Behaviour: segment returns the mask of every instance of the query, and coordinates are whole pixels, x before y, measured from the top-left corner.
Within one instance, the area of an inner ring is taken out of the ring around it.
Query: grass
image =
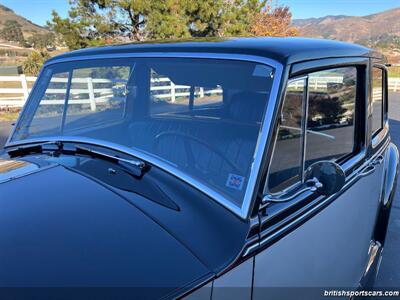
[[[388,68],[389,76],[390,77],[394,77],[399,78],[400,76],[400,67],[396,66],[397,67],[390,67]]]
[[[0,123],[1,121],[5,121],[9,122],[14,121],[18,118],[19,112],[17,111],[12,112],[8,111],[0,111]]]

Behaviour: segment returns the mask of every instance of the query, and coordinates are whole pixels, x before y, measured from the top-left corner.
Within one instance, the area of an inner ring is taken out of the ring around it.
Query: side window
[[[302,149],[302,110],[305,91],[306,79],[301,79],[290,82],[287,87],[286,94],[281,114],[277,138],[270,168],[268,180],[268,188],[271,193],[275,193],[283,190],[300,180],[302,169],[301,163]]]
[[[266,187],[270,193],[278,193],[292,186],[303,179],[303,171],[313,163],[322,160],[332,160],[339,161],[355,152],[355,118],[357,83],[357,67],[344,67],[311,73],[304,79],[292,80],[288,85],[280,117],[277,137],[269,170],[268,179]]]
[[[355,147],[355,109],[356,97],[357,69],[354,67],[346,67],[317,72],[309,74],[309,89],[308,112],[306,136],[305,169],[312,163],[323,160],[337,160],[352,153]]]
[[[373,88],[372,97],[372,134],[376,133],[383,128],[383,82],[384,84],[383,77],[383,70],[374,66],[373,70],[372,83]]]

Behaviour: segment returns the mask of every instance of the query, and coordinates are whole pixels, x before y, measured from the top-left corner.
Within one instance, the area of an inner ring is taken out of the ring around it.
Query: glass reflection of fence
[[[328,84],[343,83],[343,77],[338,76],[336,77],[329,77],[309,78],[309,86],[311,91],[319,91],[323,92],[328,90]],[[400,78],[388,78],[388,88],[389,92],[400,92]],[[304,87],[302,81],[295,81],[291,83],[290,88],[293,90],[300,90]],[[382,92],[382,88],[373,88],[373,99],[381,99]]]
[[[162,78],[151,78],[151,87],[150,89],[152,93],[152,97],[159,99],[165,99],[173,103],[178,99],[183,97],[185,98],[190,96],[190,86],[184,85],[177,85],[172,82],[169,78],[165,78],[161,77]],[[200,87],[195,89],[194,94],[199,97],[202,98],[206,96],[209,96],[221,94],[223,92],[221,88],[211,88],[211,89]]]
[[[0,76],[0,107],[22,107],[26,101],[30,93],[32,84],[36,81],[36,77],[30,77],[23,75],[18,76]],[[113,81],[106,79],[77,78],[73,80],[83,81],[80,83],[87,85],[78,89],[71,89],[71,94],[76,96],[77,94],[86,95],[86,98],[75,99],[74,103],[88,103],[92,106],[98,102],[107,101],[114,92],[113,87],[105,88],[100,88],[96,86],[99,84],[114,83],[119,82],[119,86],[124,86],[124,80],[119,80]],[[176,85],[167,78],[152,79],[152,85],[151,89],[153,97],[173,102],[180,97],[188,97],[190,94],[190,86]],[[310,88],[317,90],[327,90],[329,82],[334,83],[341,83],[344,78],[337,76],[328,77],[310,78]],[[400,92],[400,78],[389,78],[388,86],[389,92]],[[200,88],[195,90],[198,96],[221,94],[222,90],[218,88],[216,89],[208,89]],[[51,89],[55,95],[60,95],[65,94],[65,89]],[[293,89],[301,89],[303,85],[299,82],[293,85]],[[52,104],[63,103],[64,99],[60,99],[50,100],[48,101],[56,101]],[[380,93],[379,89],[374,89],[374,97]],[[66,81],[63,77],[58,79]]]
[[[313,77],[315,78],[311,77],[309,79],[309,86],[310,90],[317,91],[327,91],[328,89],[328,84],[331,83],[343,83],[343,77],[341,76],[328,76],[326,77],[317,77],[319,78]],[[303,82],[301,81],[296,81],[291,84],[291,88],[296,89],[303,89]]]
[[[119,79],[115,80],[91,78],[73,78],[72,83],[72,87],[70,90],[70,104],[90,104],[92,110],[95,110],[97,104],[109,101],[111,99],[116,99],[116,90],[123,89],[125,93],[127,92],[126,85],[127,80]],[[0,107],[22,107],[27,99],[31,90],[29,82],[35,82],[36,77],[26,77],[22,75],[18,76],[0,77],[0,82],[7,82],[20,83],[22,87],[18,88],[13,87],[9,88],[0,88]],[[151,79],[151,87],[152,97],[166,101],[175,102],[177,99],[190,96],[190,86],[182,85],[176,85],[167,78],[159,78],[155,79]],[[41,104],[53,104],[59,105],[64,104],[65,98],[66,88],[52,88],[51,85],[46,91],[46,99],[42,100]],[[196,89],[195,95],[199,97],[218,95],[222,94],[222,88],[217,88],[209,89],[201,87]],[[51,78],[51,84],[63,83],[67,83],[67,78]],[[103,86],[108,85],[108,87]]]

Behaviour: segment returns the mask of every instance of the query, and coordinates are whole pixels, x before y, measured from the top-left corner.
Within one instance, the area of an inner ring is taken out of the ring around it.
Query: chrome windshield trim
[[[256,185],[259,174],[263,156],[266,147],[273,118],[283,72],[284,66],[280,63],[273,59],[260,56],[225,53],[204,53],[164,52],[143,52],[139,53],[118,53],[99,55],[84,55],[75,57],[54,59],[44,65],[44,69],[52,65],[67,62],[106,59],[133,58],[194,58],[232,60],[253,62],[267,65],[275,69],[274,78],[266,109],[257,142],[248,182],[241,207],[236,205],[225,197],[220,193],[188,175],[175,167],[158,158],[147,153],[109,142],[81,137],[55,136],[32,139],[28,139],[12,142],[12,138],[16,128],[18,128],[21,118],[19,118],[4,148],[8,148],[20,145],[52,141],[77,142],[103,146],[134,156],[158,167],[189,184],[207,195],[242,219],[247,220],[251,212],[252,203],[254,199]],[[30,95],[20,114],[23,115],[27,107],[29,102],[33,101]],[[34,87],[31,93],[35,91]]]

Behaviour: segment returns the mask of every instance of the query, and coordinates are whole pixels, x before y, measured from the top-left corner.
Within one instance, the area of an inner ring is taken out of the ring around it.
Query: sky
[[[289,5],[294,18],[298,19],[314,17],[320,17],[328,15],[345,15],[362,16],[379,12],[400,6],[400,0],[274,0],[281,5]],[[18,14],[26,18],[39,25],[45,25],[47,20],[51,20],[51,14],[52,10],[56,10],[62,17],[66,17],[68,12],[69,4],[69,0],[0,0],[0,4],[4,5],[12,9]]]

